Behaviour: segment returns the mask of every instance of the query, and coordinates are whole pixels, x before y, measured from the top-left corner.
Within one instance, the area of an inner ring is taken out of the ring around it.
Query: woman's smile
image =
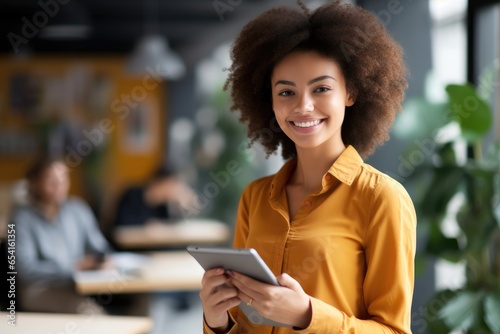
[[[303,120],[296,120],[290,121],[288,122],[297,133],[302,134],[309,134],[321,128],[326,120],[324,117],[323,119]]]

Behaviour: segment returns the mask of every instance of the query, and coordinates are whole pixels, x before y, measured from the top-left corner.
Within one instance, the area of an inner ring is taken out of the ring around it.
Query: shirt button
[[[305,205],[308,207],[309,207],[313,204],[312,203],[310,200],[306,200],[308,201],[305,201]]]
[[[332,176],[329,174],[328,173],[325,177],[326,180],[329,181],[331,180]]]

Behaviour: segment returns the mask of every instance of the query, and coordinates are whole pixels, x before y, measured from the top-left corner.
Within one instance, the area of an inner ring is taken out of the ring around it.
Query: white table
[[[82,294],[92,294],[96,295],[103,294],[136,293],[146,292],[165,291],[197,290],[201,288],[201,280],[204,270],[192,256],[186,251],[165,251],[148,253],[147,254],[148,261],[144,261],[144,266],[138,270],[133,275],[119,270],[102,270],[86,272],[80,272],[74,275],[77,291]]]
[[[51,313],[32,313],[20,312],[15,314],[16,318],[16,325],[15,327],[8,324],[8,313],[4,312],[0,312],[0,333],[9,334],[57,334],[66,333],[93,334],[144,334],[149,332],[152,328],[153,323],[151,319],[144,317],[115,316],[95,315],[59,314]]]
[[[230,237],[230,228],[225,224],[216,220],[202,219],[191,219],[186,221],[164,222],[158,222],[141,226],[131,226],[117,227],[113,236],[115,241],[118,246],[124,249],[138,249],[164,247],[182,246],[192,244],[221,244],[228,241]]]

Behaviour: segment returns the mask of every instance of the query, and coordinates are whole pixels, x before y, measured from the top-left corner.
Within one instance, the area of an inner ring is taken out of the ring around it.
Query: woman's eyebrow
[[[308,80],[308,85],[310,85],[322,80],[329,79],[336,81],[337,80],[333,77],[328,75],[323,75],[310,80],[309,82]],[[294,82],[286,80],[278,80],[275,84],[276,87],[278,84],[294,86],[295,88],[296,84]]]
[[[285,85],[296,86],[296,84],[294,82],[285,80],[278,80],[275,84],[276,87],[279,84]]]
[[[337,80],[333,77],[328,75],[322,75],[324,76],[320,76],[310,80],[309,82],[308,80],[308,85],[314,84],[315,83],[319,81],[321,81],[327,79],[331,79],[335,81]]]

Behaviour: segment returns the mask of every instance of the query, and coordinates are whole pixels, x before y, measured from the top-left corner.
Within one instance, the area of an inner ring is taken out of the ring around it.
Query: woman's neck
[[[328,150],[320,149],[303,149],[297,148],[297,166],[291,180],[293,184],[301,186],[311,194],[320,190],[322,186],[322,177],[345,149],[344,143],[342,143],[333,147]]]

